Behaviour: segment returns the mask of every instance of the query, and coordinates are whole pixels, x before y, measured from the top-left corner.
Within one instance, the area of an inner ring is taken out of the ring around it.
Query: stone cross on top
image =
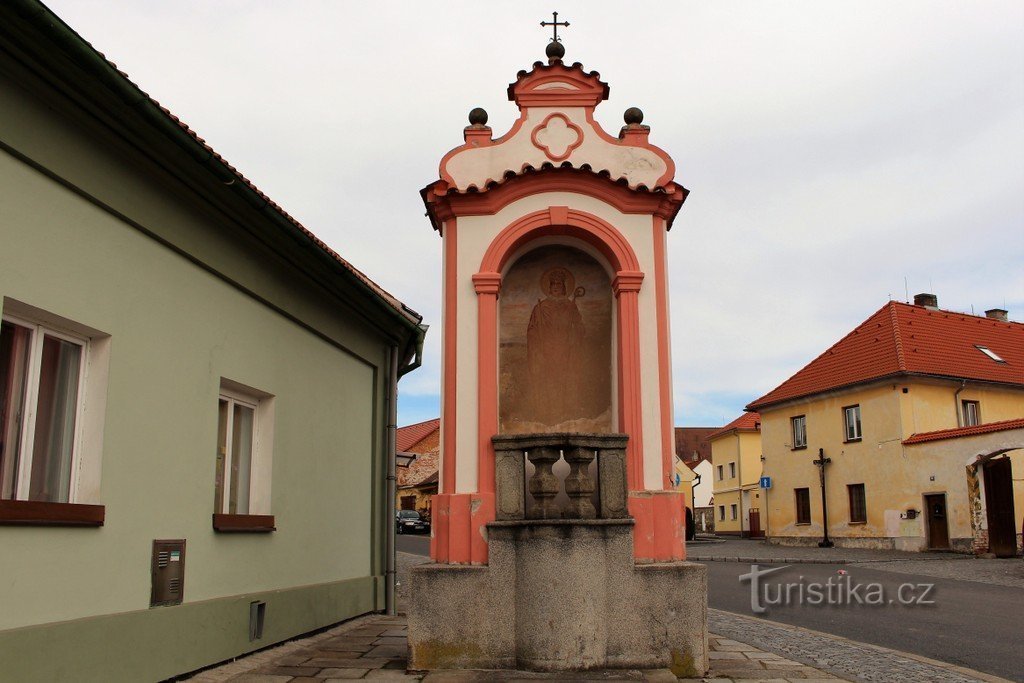
[[[558,13],[553,11],[553,22],[540,21],[540,25],[543,27],[551,26],[553,29],[553,35],[552,42],[556,43],[561,42],[557,34],[558,26],[569,27],[570,23],[566,21],[560,23],[557,19]]]

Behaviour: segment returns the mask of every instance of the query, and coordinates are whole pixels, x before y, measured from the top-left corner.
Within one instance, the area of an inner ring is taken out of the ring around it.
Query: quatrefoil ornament
[[[534,145],[543,151],[550,160],[557,162],[567,159],[577,147],[583,143],[583,133],[580,127],[574,124],[564,115],[560,113],[553,113],[534,129],[531,138]]]

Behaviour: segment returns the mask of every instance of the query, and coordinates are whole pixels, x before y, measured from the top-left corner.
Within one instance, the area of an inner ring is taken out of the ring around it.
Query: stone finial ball
[[[561,59],[565,54],[565,48],[560,42],[552,41],[546,46],[546,56],[550,59]]]
[[[624,113],[624,120],[626,124],[638,124],[642,123],[644,116],[642,110],[636,107],[629,107]]]
[[[470,111],[468,116],[470,124],[475,125],[485,125],[488,120],[488,114],[482,107],[475,107]]]

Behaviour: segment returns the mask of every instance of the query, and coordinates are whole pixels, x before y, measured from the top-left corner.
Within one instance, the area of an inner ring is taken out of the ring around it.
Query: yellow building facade
[[[715,514],[715,532],[720,535],[763,536],[764,524],[763,499],[759,485],[762,469],[762,451],[760,419],[756,413],[746,413],[710,436],[712,456],[712,473],[714,488],[712,503]]]
[[[994,525],[1013,536],[1014,551],[1019,550],[1024,511],[1024,358],[1024,325],[903,304],[892,304],[878,312],[893,321],[891,330],[874,316],[778,388],[747,407],[760,411],[764,474],[772,479],[767,495],[767,536],[773,543],[814,545],[826,539],[840,546],[893,548],[907,550],[943,549],[989,552],[989,530]],[[905,367],[882,376],[830,387],[857,372],[885,370],[887,361],[876,360],[891,331],[900,342],[895,361],[908,364],[907,355],[929,352],[925,344],[941,346],[928,373]],[[814,462],[824,456],[824,504],[821,467]]]

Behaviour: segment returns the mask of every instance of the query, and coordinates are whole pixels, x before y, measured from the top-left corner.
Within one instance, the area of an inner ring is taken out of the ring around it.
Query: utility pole
[[[813,464],[819,467],[821,493],[823,516],[823,525],[824,535],[822,541],[817,545],[822,548],[830,548],[834,547],[834,543],[829,539],[828,530],[828,522],[827,505],[825,468],[827,464],[831,463],[831,458],[825,457],[823,448],[819,448],[819,458],[813,461]]]

